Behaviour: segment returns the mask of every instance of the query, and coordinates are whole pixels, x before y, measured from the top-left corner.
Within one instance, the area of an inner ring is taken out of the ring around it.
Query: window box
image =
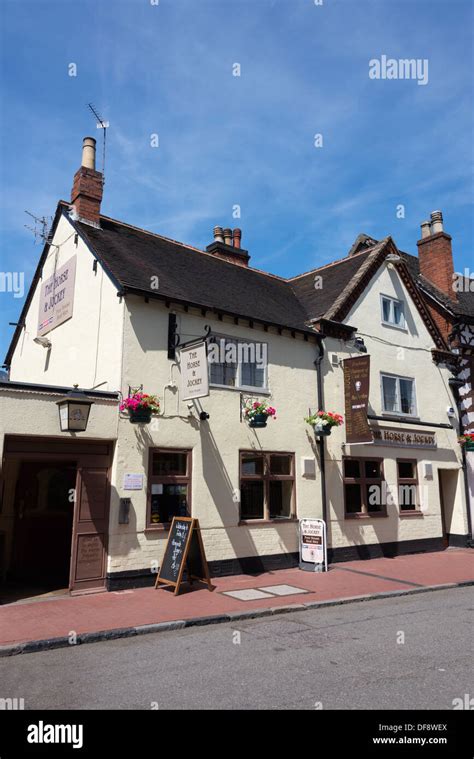
[[[141,407],[136,409],[128,409],[129,417],[131,423],[146,424],[150,423],[151,421],[152,412],[150,408]]]
[[[259,413],[249,420],[249,426],[255,428],[262,428],[267,426],[267,422],[268,416],[267,414]]]

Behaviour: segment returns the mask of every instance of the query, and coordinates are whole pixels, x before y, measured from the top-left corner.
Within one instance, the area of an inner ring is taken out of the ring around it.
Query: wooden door
[[[106,586],[106,565],[110,490],[109,479],[109,471],[107,467],[93,466],[79,466],[77,473],[75,519],[73,535],[73,544],[70,588],[72,592],[103,590]]]

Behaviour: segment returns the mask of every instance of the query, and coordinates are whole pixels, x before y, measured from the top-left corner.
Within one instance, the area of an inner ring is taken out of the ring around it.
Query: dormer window
[[[406,329],[404,310],[404,302],[389,296],[381,295],[381,315],[382,323],[385,325],[401,329]]]

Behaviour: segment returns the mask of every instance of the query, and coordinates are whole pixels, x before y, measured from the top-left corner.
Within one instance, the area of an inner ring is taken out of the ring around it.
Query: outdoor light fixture
[[[77,390],[78,385],[74,385],[74,390],[69,391],[61,400],[57,401],[59,412],[60,427],[61,431],[67,431],[76,432],[85,431],[87,427],[91,406],[94,403],[81,391]]]
[[[359,352],[366,353],[367,353],[367,348],[364,341],[362,337],[356,336],[354,339],[354,343]]]
[[[48,338],[44,337],[35,337],[33,341],[37,344],[41,345],[43,347],[48,349],[51,348],[52,344],[50,340]]]

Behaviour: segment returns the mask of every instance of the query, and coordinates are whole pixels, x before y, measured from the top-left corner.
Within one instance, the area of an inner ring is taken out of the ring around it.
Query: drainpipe
[[[321,365],[325,354],[323,340],[325,336],[320,333],[316,335],[319,353],[314,362],[317,373],[317,396],[318,410],[324,410],[324,401],[323,382],[321,370]],[[325,457],[325,436],[320,436],[318,440],[321,476],[322,517],[327,526],[327,509],[326,486]]]

